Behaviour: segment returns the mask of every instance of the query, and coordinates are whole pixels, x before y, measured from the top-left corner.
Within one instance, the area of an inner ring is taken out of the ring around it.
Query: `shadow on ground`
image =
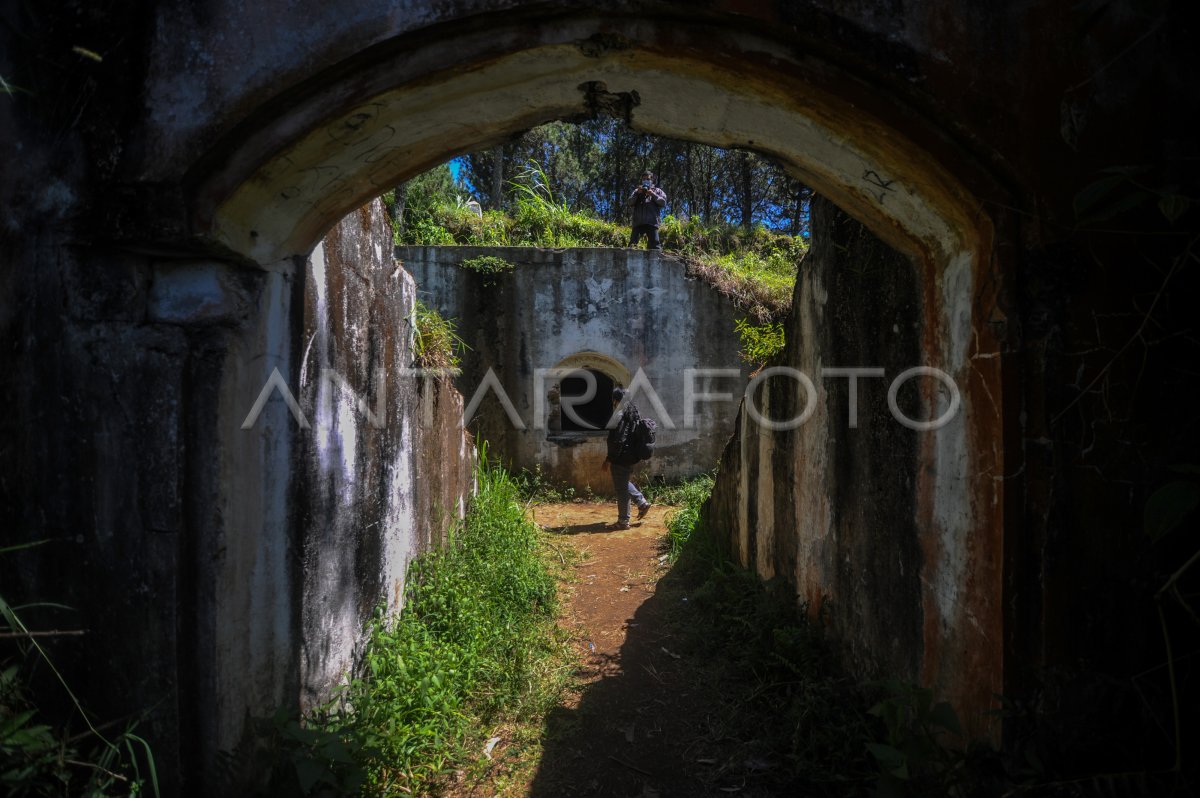
[[[558,708],[549,715],[544,732],[544,755],[528,795],[538,798],[560,798],[564,796],[651,797],[746,796],[796,795],[796,789],[780,782],[778,766],[756,751],[754,741],[731,739],[722,719],[735,712],[707,662],[696,634],[688,634],[683,625],[694,619],[687,607],[689,590],[697,581],[683,569],[674,568],[660,578],[655,592],[640,605],[629,620],[625,640],[617,652],[598,652],[586,657],[584,679],[590,682],[573,705]]]
[[[553,532],[558,535],[568,535],[588,534],[619,531],[612,523],[602,522],[568,525],[554,528]]]

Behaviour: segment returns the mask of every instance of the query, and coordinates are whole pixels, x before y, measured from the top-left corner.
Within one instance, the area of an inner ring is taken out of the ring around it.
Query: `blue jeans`
[[[617,498],[618,508],[618,523],[628,523],[630,519],[630,501],[631,497],[640,509],[648,503],[636,486],[629,480],[633,467],[614,464],[610,465],[613,483]]]
[[[637,248],[642,237],[646,237],[648,241],[648,249],[655,250],[660,248],[659,236],[657,227],[652,225],[636,225],[632,227],[630,246],[632,248]]]

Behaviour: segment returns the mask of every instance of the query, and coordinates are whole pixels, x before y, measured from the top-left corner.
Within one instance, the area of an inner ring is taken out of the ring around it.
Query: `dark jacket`
[[[640,418],[640,413],[634,404],[629,403],[620,415],[616,424],[608,433],[607,442],[607,458],[611,463],[622,466],[630,466],[639,462],[639,458],[633,453],[631,442],[633,432]]]
[[[625,203],[633,208],[632,226],[646,226],[659,227],[659,214],[666,202],[666,197],[664,192],[656,186],[651,186],[648,195],[642,195],[636,189]]]

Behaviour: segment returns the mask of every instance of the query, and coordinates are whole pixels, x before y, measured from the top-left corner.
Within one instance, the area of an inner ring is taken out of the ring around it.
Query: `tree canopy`
[[[667,212],[683,220],[695,217],[706,224],[733,223],[749,229],[758,224],[790,235],[807,235],[807,210],[812,191],[770,160],[750,151],[720,149],[633,131],[622,120],[604,117],[578,123],[556,122],[540,126],[491,149],[470,153],[459,159],[459,177],[465,187],[484,207],[500,210],[510,205],[515,182],[519,182],[531,162],[538,166],[554,199],[576,213],[586,213],[611,222],[628,221],[628,209],[623,205],[644,170],[650,169],[668,198]]]

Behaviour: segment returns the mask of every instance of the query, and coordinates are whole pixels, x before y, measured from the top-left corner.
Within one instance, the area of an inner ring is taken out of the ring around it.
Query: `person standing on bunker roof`
[[[633,445],[634,432],[641,415],[633,402],[628,402],[623,411],[610,421],[607,442],[607,456],[602,466],[606,471],[610,469],[618,506],[617,529],[628,529],[630,525],[630,498],[638,507],[637,519],[643,519],[651,505],[630,479],[633,466],[641,460]],[[614,414],[626,395],[626,389],[614,388],[612,394]]]
[[[660,246],[658,233],[659,215],[666,202],[666,194],[654,184],[654,176],[649,170],[642,173],[640,185],[627,200],[627,204],[633,208],[630,248],[636,248],[643,236],[647,238],[649,250],[658,250]]]

